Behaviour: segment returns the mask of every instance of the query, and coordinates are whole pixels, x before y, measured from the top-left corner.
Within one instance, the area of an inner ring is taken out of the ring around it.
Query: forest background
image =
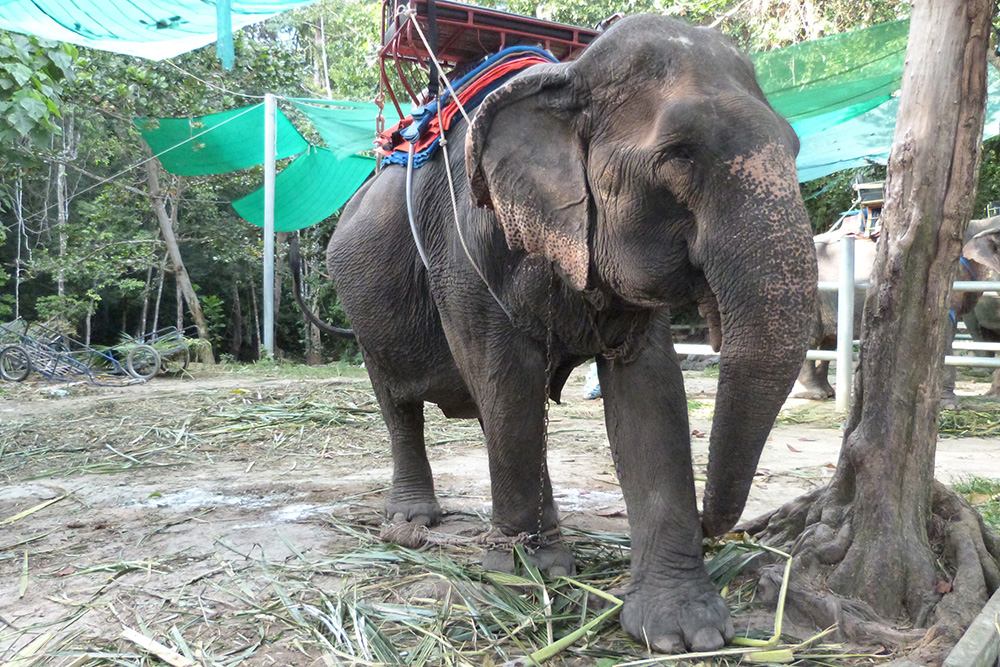
[[[261,187],[262,167],[212,176],[182,177],[166,173],[150,155],[133,122],[134,118],[195,117],[259,103],[265,94],[372,102],[380,91],[376,60],[381,4],[374,0],[326,0],[244,29],[235,35],[236,61],[232,71],[223,71],[213,45],[166,61],[156,62],[0,32],[0,323],[19,316],[27,320],[54,322],[87,343],[111,345],[162,327],[201,324],[218,360],[253,361],[259,357],[263,242],[261,229],[241,220],[229,203]],[[905,17],[910,5],[902,0],[703,0],[685,3],[665,0],[508,0],[482,0],[476,4],[575,25],[592,26],[616,13],[659,12],[720,29],[751,54]],[[355,343],[323,339],[303,319],[291,298],[283,234],[279,234],[276,274],[276,355],[313,363],[358,357]],[[884,179],[885,167],[873,165],[801,184],[815,231],[826,231],[852,203],[854,182]],[[306,298],[331,324],[347,325],[323,268],[323,249],[337,222],[337,215],[300,232],[304,254],[312,269],[306,280]],[[987,202],[1000,199],[1000,138],[985,143],[974,216],[984,216]],[[290,104],[278,104],[312,143],[322,143],[311,126]],[[175,239],[181,262],[169,259],[168,246]],[[390,104],[386,121],[395,122]]]

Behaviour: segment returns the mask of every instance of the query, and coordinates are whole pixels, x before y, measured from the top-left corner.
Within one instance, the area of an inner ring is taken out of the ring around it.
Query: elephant
[[[981,298],[977,301],[973,309],[965,314],[964,319],[967,330],[974,340],[993,343],[1000,343],[1000,297],[994,292],[982,293]],[[980,233],[989,230],[1000,230],[1000,216],[995,216],[981,220],[974,220],[970,222],[970,228],[976,229]],[[991,236],[991,245],[985,246],[984,251],[989,255],[1000,256],[1000,232]],[[1000,396],[1000,370],[994,372],[992,384],[986,395],[993,396]],[[1000,280],[1000,272],[994,270],[985,278],[992,281]]]
[[[492,535],[525,542],[534,564],[552,576],[574,572],[573,554],[563,538],[546,463],[546,401],[558,401],[572,368],[597,358],[607,432],[629,517],[632,543],[631,575],[620,620],[630,636],[662,652],[717,649],[734,636],[728,608],[706,573],[702,539],[726,533],[741,515],[764,442],[804,360],[816,294],[816,262],[796,175],[797,136],[760,91],[750,61],[720,33],[657,15],[635,15],[617,21],[572,62],[533,65],[488,94],[467,120],[456,114],[438,152],[418,168],[389,164],[363,186],[347,205],[327,247],[326,260],[339,299],[352,325],[390,436],[394,472],[384,511],[394,525],[432,526],[442,519],[424,439],[424,403],[435,403],[447,417],[477,418],[484,433],[492,497]],[[696,303],[707,317],[721,362],[707,483],[700,515],[696,501],[683,377],[670,339],[669,308]],[[482,556],[485,568],[509,571],[514,565],[511,549],[495,542]]]
[[[1000,271],[1000,217],[970,221],[963,239],[962,256],[956,268],[956,280],[988,280],[992,271]],[[814,237],[820,281],[835,282],[839,280],[841,251],[840,239],[852,231],[849,219],[841,228]],[[835,392],[828,380],[829,361],[805,361],[791,395],[796,398],[822,400],[833,396]],[[813,335],[813,349],[837,349],[837,292],[823,292],[819,297]],[[869,280],[876,256],[876,240],[860,237],[855,241],[855,282]],[[980,309],[979,304],[997,303],[989,300],[983,301],[979,292],[953,292],[949,306],[952,324],[956,324],[958,319]],[[950,366],[945,376],[942,397],[944,407],[954,407],[955,370]],[[865,288],[857,288],[855,294],[854,332],[860,331],[865,294]],[[988,320],[1000,318],[1000,310],[993,316],[988,315],[988,304],[982,315]]]

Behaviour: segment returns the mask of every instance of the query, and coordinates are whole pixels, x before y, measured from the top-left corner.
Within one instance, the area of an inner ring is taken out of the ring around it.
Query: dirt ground
[[[117,388],[30,381],[0,388],[0,665],[182,664],[317,665],[343,664],[306,641],[306,633],[283,622],[277,609],[304,590],[340,591],[350,576],[334,566],[295,570],[296,564],[314,563],[358,547],[358,526],[377,532],[391,471],[386,432],[365,376],[291,377],[281,371],[243,372],[197,368],[186,378],[159,377],[146,384]],[[549,461],[556,497],[566,525],[589,533],[627,533],[625,509],[608,451],[600,402],[582,399],[584,367],[572,376],[562,403],[550,409]],[[839,420],[831,405],[789,400],[766,446],[744,518],[755,517],[825,482],[832,474],[840,446]],[[435,408],[427,408],[427,438],[438,491],[446,516],[443,532],[469,536],[487,528],[490,509],[488,471],[477,423],[444,420]],[[946,482],[973,476],[1000,478],[1000,440],[959,438],[939,441],[936,476]],[[685,372],[697,477],[703,479],[716,380],[702,371]],[[122,634],[126,627],[180,650],[179,662],[159,662]],[[981,393],[989,385],[961,383],[960,393]]]

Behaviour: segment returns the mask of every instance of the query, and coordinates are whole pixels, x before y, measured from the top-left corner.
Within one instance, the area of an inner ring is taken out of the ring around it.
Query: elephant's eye
[[[682,145],[671,148],[666,154],[666,158],[670,160],[675,160],[693,162],[694,158],[694,147],[686,145]]]
[[[698,151],[697,146],[687,143],[673,143],[659,152],[659,167],[656,178],[673,192],[675,196],[682,198],[693,187],[697,180],[696,171]]]
[[[659,149],[657,157],[661,163],[666,164],[672,163],[674,167],[684,166],[695,161],[697,153],[697,147],[691,143],[674,141],[666,144]]]

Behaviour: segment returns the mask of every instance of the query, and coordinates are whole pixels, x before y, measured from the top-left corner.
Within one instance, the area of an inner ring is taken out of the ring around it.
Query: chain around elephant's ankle
[[[516,545],[523,545],[531,554],[534,550],[552,546],[564,542],[560,527],[557,526],[548,530],[537,533],[522,532],[513,536],[505,535],[499,528],[495,527],[477,537],[475,541],[485,548],[513,551]]]

